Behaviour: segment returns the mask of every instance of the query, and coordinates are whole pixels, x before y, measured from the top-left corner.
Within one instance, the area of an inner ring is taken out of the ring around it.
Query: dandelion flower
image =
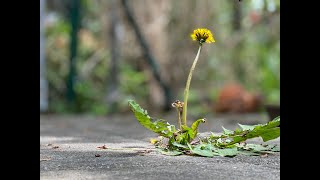
[[[215,42],[215,41],[211,32],[211,31],[205,28],[199,28],[195,30],[194,30],[192,34],[191,33],[191,38],[194,40],[199,42],[201,46],[204,42],[206,43],[210,43]]]
[[[189,93],[189,89],[192,76],[194,70],[196,65],[199,58],[199,55],[201,51],[202,44],[205,43],[210,43],[215,42],[215,41],[211,32],[211,31],[205,28],[197,28],[199,29],[195,29],[191,35],[191,38],[194,40],[199,42],[199,47],[198,52],[194,60],[187,79],[186,86],[184,93],[184,100],[182,110],[183,110],[182,115],[183,125],[186,125],[187,123],[187,103]],[[171,104],[176,107],[178,105],[176,104]]]

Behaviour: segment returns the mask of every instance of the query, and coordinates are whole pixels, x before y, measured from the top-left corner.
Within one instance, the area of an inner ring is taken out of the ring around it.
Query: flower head
[[[178,100],[176,100],[176,101],[172,103],[172,107],[181,108],[183,108],[184,104],[185,103]]]
[[[192,34],[191,33],[191,38],[194,40],[199,42],[201,46],[204,42],[206,43],[210,43],[215,42],[215,41],[211,32],[211,31],[205,28],[199,28],[195,30],[194,30]]]

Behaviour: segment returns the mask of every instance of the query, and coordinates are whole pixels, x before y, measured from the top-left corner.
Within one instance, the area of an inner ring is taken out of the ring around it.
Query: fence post
[[[78,0],[72,0],[71,9],[70,19],[71,23],[70,45],[70,62],[69,73],[67,81],[67,99],[70,104],[71,102],[72,107],[72,109],[75,101],[75,92],[74,87],[76,75],[76,69],[77,51],[78,39],[77,34],[78,34],[80,18],[79,14],[80,8],[80,1]]]

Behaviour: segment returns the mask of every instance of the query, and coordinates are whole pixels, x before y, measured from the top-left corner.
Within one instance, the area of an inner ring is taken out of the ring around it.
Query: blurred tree
[[[156,79],[162,89],[164,93],[164,97],[162,96],[156,92],[150,92],[153,93],[159,97],[160,95],[160,99],[164,99],[165,101],[163,105],[163,109],[166,111],[171,109],[171,104],[173,100],[171,90],[169,86],[164,81],[160,74],[160,71],[159,66],[153,54],[152,54],[148,44],[145,38],[142,34],[141,28],[139,27],[138,23],[137,23],[132,11],[129,6],[127,0],[122,0],[122,5],[124,9],[126,16],[130,24],[134,30],[136,36],[141,47],[143,52],[144,58],[150,66],[152,73],[153,77]],[[155,100],[153,103],[157,103]],[[155,104],[150,104],[153,105]]]
[[[233,50],[232,63],[234,71],[235,76],[239,79],[236,79],[242,83],[242,84],[245,83],[245,70],[243,62],[242,64],[243,60],[241,58],[241,53],[243,49],[244,44],[245,43],[241,40],[237,42]],[[232,33],[236,34],[236,36],[242,36],[241,32],[242,28],[242,4],[241,2],[233,1],[229,1],[232,7],[233,14],[232,25]]]
[[[111,50],[111,58],[109,70],[109,74],[107,84],[106,101],[108,112],[109,113],[113,113],[118,111],[117,106],[120,100],[118,84],[119,86],[119,70],[118,65],[120,48],[119,43],[120,39],[119,24],[119,18],[117,13],[118,5],[116,0],[112,0],[111,5],[112,6],[110,18],[111,25],[110,26],[110,38],[108,38]]]

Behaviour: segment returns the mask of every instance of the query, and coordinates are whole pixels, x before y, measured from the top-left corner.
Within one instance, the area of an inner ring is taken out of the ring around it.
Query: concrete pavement
[[[191,156],[168,156],[162,155],[155,150],[153,145],[149,143],[149,139],[157,136],[143,127],[135,120],[133,114],[108,117],[82,116],[68,116],[40,115],[40,179],[138,179],[241,179],[280,179],[280,153],[278,153],[264,157],[256,156],[244,156],[240,155],[232,158],[226,157],[216,157],[210,158]],[[200,125],[199,132],[222,132],[221,126],[232,130],[237,127],[236,123],[247,124],[255,124],[254,120],[266,121],[266,116],[254,115],[243,116],[209,117],[207,123]],[[280,138],[266,143],[280,144]],[[262,143],[259,137],[250,142]],[[98,149],[104,145],[109,149]]]

